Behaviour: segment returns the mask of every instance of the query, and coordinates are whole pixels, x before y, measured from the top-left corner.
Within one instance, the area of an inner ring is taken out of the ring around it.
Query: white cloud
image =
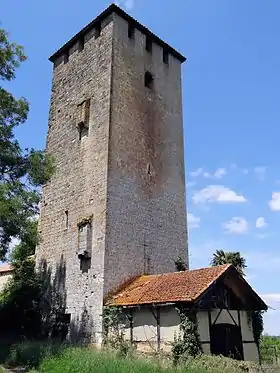
[[[203,176],[205,178],[215,178],[219,179],[226,175],[227,174],[227,170],[224,168],[218,168],[213,174],[204,170],[203,168],[199,168],[194,171],[190,172],[190,175],[193,177]]]
[[[256,228],[262,228],[266,226],[267,224],[264,218],[265,217],[259,217],[258,219],[257,217],[256,224]]]
[[[118,6],[126,8],[128,10],[129,10],[133,9],[135,4],[134,1],[135,0],[118,0],[120,1],[115,1],[116,5],[118,5]]]
[[[187,182],[186,185],[187,188],[190,188],[196,185],[196,182],[194,181],[189,181],[191,182]]]
[[[246,200],[244,196],[238,194],[229,188],[226,187],[221,185],[210,185],[205,188],[195,193],[192,198],[194,203],[198,204],[199,203],[241,203],[246,202]]]
[[[267,302],[279,302],[279,307],[280,305],[280,293],[272,293],[268,294],[262,294],[261,297]]]
[[[242,217],[233,217],[232,219],[227,222],[222,224],[223,228],[225,229],[227,233],[232,234],[244,234],[248,232],[248,223],[246,219]]]
[[[262,181],[265,179],[266,171],[267,170],[266,167],[260,166],[262,167],[256,167],[254,168],[254,172],[258,179]]]
[[[193,215],[193,214],[189,212],[187,213],[187,217],[188,227],[191,228],[199,228],[200,224],[200,218]]]
[[[245,176],[246,175],[249,173],[249,170],[247,169],[243,169],[242,172]]]
[[[224,168],[219,168],[215,171],[214,176],[214,177],[219,179],[226,175],[227,173],[226,169]]]
[[[190,172],[190,174],[192,177],[196,177],[202,175],[203,175],[204,172],[202,168],[198,168],[197,170]]]
[[[268,202],[270,203],[268,203],[271,210],[276,211],[280,211],[280,192],[273,192],[272,195],[272,199]]]

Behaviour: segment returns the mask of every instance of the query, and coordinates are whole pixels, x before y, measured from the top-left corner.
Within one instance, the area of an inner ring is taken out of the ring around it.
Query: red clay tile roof
[[[127,306],[132,305],[158,303],[165,303],[185,301],[194,301],[216,280],[229,268],[232,267],[229,263],[221,266],[211,267],[194,270],[154,275],[144,275],[135,279],[127,286],[111,297],[108,303],[111,305]]]
[[[11,272],[14,270],[12,266],[12,265],[5,263],[4,264],[0,264],[0,273]]]

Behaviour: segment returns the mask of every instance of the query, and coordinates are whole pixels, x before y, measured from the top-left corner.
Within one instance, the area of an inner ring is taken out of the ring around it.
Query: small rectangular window
[[[150,53],[152,53],[152,40],[150,36],[148,35],[146,35],[146,50]]]
[[[69,59],[69,50],[67,50],[64,54],[64,64],[68,63]]]
[[[167,50],[163,49],[163,62],[168,65],[169,63],[169,54]]]
[[[128,36],[130,39],[134,39],[135,31],[135,30],[134,26],[130,23],[128,25]]]
[[[98,22],[95,27],[95,39],[99,37],[101,33],[101,22]]]
[[[84,48],[84,34],[79,40],[79,46],[78,49],[80,53]]]
[[[69,213],[67,209],[65,212],[65,229],[68,230],[69,228]]]
[[[145,74],[145,82],[144,82],[146,87],[152,89],[153,87],[153,83],[154,79],[152,74],[148,71],[146,71]]]

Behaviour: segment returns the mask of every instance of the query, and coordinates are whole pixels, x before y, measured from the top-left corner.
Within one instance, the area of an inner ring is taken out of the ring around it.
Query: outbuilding
[[[144,275],[134,279],[129,283],[123,286],[106,301],[108,306],[121,306],[128,320],[123,330],[125,338],[136,344],[137,348],[145,351],[152,350],[159,350],[170,351],[174,337],[180,333],[180,326],[181,320],[179,315],[178,308],[196,315],[197,327],[202,350],[206,354],[220,354],[242,360],[259,361],[259,352],[253,329],[252,316],[255,311],[267,310],[267,306],[247,282],[232,265],[226,265],[172,273],[166,273],[154,275]]]

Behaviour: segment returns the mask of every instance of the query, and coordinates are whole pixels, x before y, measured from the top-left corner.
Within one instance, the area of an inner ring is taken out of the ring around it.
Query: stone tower
[[[36,253],[37,265],[45,260],[53,276],[62,263],[64,267],[63,288],[65,292],[67,316],[80,331],[87,324],[91,340],[100,342],[102,333],[102,308],[104,296],[137,275],[175,271],[174,260],[181,256],[187,259],[187,238],[181,84],[181,63],[185,61],[184,57],[115,5],[107,9],[63,46],[49,59],[54,65],[47,144],[47,153],[55,157],[57,168],[55,173],[43,190],[39,228],[41,240]]]

